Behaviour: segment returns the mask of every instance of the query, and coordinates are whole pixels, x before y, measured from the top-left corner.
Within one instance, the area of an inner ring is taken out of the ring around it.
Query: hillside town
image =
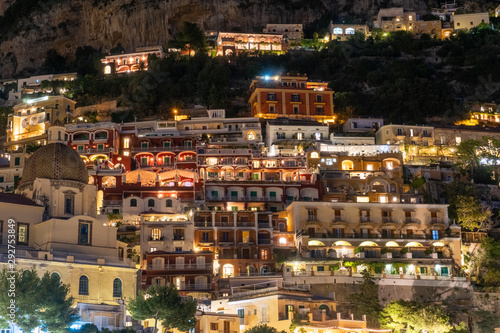
[[[0,310],[1,333],[42,332],[190,332],[194,333],[495,332],[500,328],[499,210],[500,98],[489,102],[477,97],[460,100],[457,116],[425,117],[425,122],[392,123],[392,116],[352,113],[330,81],[289,68],[271,71],[265,66],[255,75],[251,75],[244,90],[234,89],[233,103],[219,108],[216,86],[194,85],[194,90],[207,90],[208,102],[188,105],[184,103],[147,114],[134,108],[146,93],[134,91],[136,99],[128,104],[119,98],[94,99],[88,91],[79,95],[76,87],[84,79],[78,72],[62,72],[1,80],[4,115],[0,150],[0,289],[9,290],[8,274],[16,270],[17,313]],[[236,67],[246,57],[282,56],[295,52],[326,52],[360,37],[363,41],[402,32],[414,39],[441,42],[494,27],[500,6],[494,12],[462,13],[455,3],[432,9],[426,18],[407,8],[381,8],[373,22],[358,24],[328,22],[325,35],[304,43],[303,24],[268,24],[262,32],[203,31],[206,49],[200,51],[193,41],[178,47],[148,46],[104,55],[95,61],[97,73],[94,85],[155,72],[171,59],[193,59],[201,52]],[[22,286],[38,276],[40,285],[53,283],[58,289],[44,298],[62,294],[67,308],[44,308],[35,314],[22,307],[32,303]],[[167,291],[179,297],[172,304],[163,299],[153,316],[140,307]],[[72,315],[59,320],[42,319],[49,314],[57,317],[70,308]],[[413,314],[420,326],[402,318],[405,312]],[[9,304],[8,296],[0,296],[0,305]],[[39,318],[33,325],[21,318]],[[147,87],[151,82],[140,81],[139,87]]]

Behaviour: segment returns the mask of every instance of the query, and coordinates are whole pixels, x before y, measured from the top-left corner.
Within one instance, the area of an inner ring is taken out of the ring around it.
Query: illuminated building
[[[217,40],[217,55],[226,56],[233,54],[239,54],[243,52],[263,52],[267,51],[272,52],[278,52],[280,53],[284,51],[284,43],[282,34],[258,33],[243,33],[223,32],[219,32]]]
[[[334,114],[333,91],[328,87],[328,83],[320,81],[309,80],[306,74],[298,74],[294,75],[286,74],[287,75],[267,76],[257,76],[252,82],[250,86],[250,96],[249,101],[252,116],[267,119],[273,119],[279,117],[284,117],[304,119],[312,119],[322,122],[333,122],[335,118]]]
[[[51,126],[48,130],[47,138],[48,144],[38,150],[26,161],[17,194],[1,194],[0,199],[0,208],[4,218],[0,223],[0,230],[7,230],[7,219],[16,220],[16,269],[36,269],[41,276],[46,272],[56,277],[69,286],[69,295],[74,298],[74,304],[80,316],[80,321],[94,323],[100,328],[119,329],[127,327],[127,315],[125,307],[125,299],[135,298],[137,285],[137,271],[134,263],[127,260],[125,250],[126,244],[116,240],[116,229],[97,219],[97,195],[95,186],[88,184],[88,173],[79,155],[65,144],[64,135],[64,126]],[[2,232],[0,249],[1,253],[0,266],[7,267],[7,232]]]
[[[369,36],[369,29],[367,25],[357,24],[334,24],[332,20],[327,27],[330,40],[343,41],[347,40],[349,38],[354,36],[356,32],[361,34],[365,37]]]
[[[454,14],[450,16],[450,20],[453,24],[455,30],[466,30],[474,28],[481,24],[489,24],[489,12],[483,12],[481,13],[459,14]]]
[[[21,149],[27,144],[44,144],[47,138],[46,132],[49,126],[58,122],[65,124],[71,117],[75,107],[76,102],[63,96],[46,96],[41,98],[31,99],[27,99],[24,103],[14,106],[12,114],[8,115],[7,124],[7,141],[4,146],[11,150]]]
[[[412,11],[408,11],[403,8],[391,7],[393,8],[381,8],[378,13],[377,18],[374,22],[374,27],[379,28],[387,32],[402,31],[412,31],[414,27],[414,23],[416,20],[416,12]]]
[[[136,52],[105,56],[105,58],[101,60],[101,64],[104,75],[128,73],[148,69],[148,56],[153,54],[158,58],[163,58],[164,55],[162,46],[156,46],[154,47],[147,47],[137,48]]]

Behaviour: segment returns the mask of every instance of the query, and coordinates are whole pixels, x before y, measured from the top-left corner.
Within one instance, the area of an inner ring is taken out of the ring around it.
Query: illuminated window
[[[268,250],[266,249],[261,249],[260,253],[261,257],[261,260],[268,260]]]
[[[333,29],[333,34],[336,35],[342,35],[343,33],[343,29],[338,27]]]
[[[281,237],[279,240],[279,244],[282,245],[286,245],[287,243],[287,241],[285,237]]]
[[[368,164],[367,167],[368,172],[369,171],[373,171],[373,164]]]
[[[111,66],[107,65],[108,66],[105,66],[104,70],[104,74],[111,74]]]
[[[461,137],[457,136],[455,139],[457,145],[460,145],[461,141]]]
[[[218,163],[218,159],[216,158],[207,158],[206,160],[208,165],[217,165]]]
[[[319,153],[317,152],[312,152],[311,154],[311,158],[319,158]]]
[[[156,240],[161,240],[162,234],[162,233],[160,228],[154,228],[152,229],[151,230],[151,240],[155,241]]]
[[[353,28],[346,28],[345,32],[347,36],[348,35],[354,35],[355,33],[355,29]]]
[[[248,133],[248,140],[255,140],[255,132],[252,131]]]
[[[358,195],[357,200],[357,202],[369,202],[369,197],[359,197]]]
[[[23,224],[19,223],[18,225],[18,229],[17,244],[20,245],[28,245],[28,228],[29,228],[28,224]]]
[[[128,138],[124,138],[123,148],[126,149],[128,149],[130,145],[130,139]]]

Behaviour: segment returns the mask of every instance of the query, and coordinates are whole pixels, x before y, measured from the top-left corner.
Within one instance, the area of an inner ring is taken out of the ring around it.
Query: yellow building
[[[137,270],[135,264],[126,259],[126,244],[117,241],[116,228],[104,224],[96,218],[96,187],[88,184],[89,177],[84,164],[78,154],[64,143],[63,139],[65,134],[63,126],[53,126],[48,129],[47,145],[39,149],[26,161],[17,194],[0,194],[0,209],[2,216],[0,223],[0,245],[0,261],[0,269],[9,265],[7,258],[8,230],[15,229],[16,251],[16,270],[35,268],[40,275],[47,272],[60,278],[62,282],[70,286],[70,294],[75,300],[74,306],[78,309],[80,317],[79,323],[95,323],[99,328],[120,329],[127,326],[127,316],[125,308],[125,301],[135,297],[137,288]]]
[[[70,99],[63,96],[44,96],[44,97],[33,99],[27,99],[25,102],[14,107],[14,112],[8,116],[6,133],[7,139],[5,146],[15,149],[22,147],[28,143],[45,144],[47,137],[46,132],[49,126],[56,123],[58,121],[64,124],[74,110],[76,103]]]
[[[313,295],[307,291],[308,285],[272,286],[262,285],[250,285],[239,288],[234,288],[231,297],[212,301],[212,312],[237,314],[241,332],[260,324],[266,324],[281,331],[303,332],[302,328],[307,332],[317,332],[321,331],[331,333],[356,331],[357,332],[369,332],[366,326],[366,318],[343,317],[340,312],[336,312],[336,303],[330,298]],[[300,319],[303,324],[294,319]]]

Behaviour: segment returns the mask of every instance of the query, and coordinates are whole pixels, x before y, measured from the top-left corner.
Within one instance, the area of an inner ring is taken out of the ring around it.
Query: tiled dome
[[[50,143],[39,149],[28,158],[23,169],[22,182],[29,182],[38,178],[64,180],[70,180],[82,182],[88,184],[88,173],[84,164],[79,154],[66,145],[61,143]]]

